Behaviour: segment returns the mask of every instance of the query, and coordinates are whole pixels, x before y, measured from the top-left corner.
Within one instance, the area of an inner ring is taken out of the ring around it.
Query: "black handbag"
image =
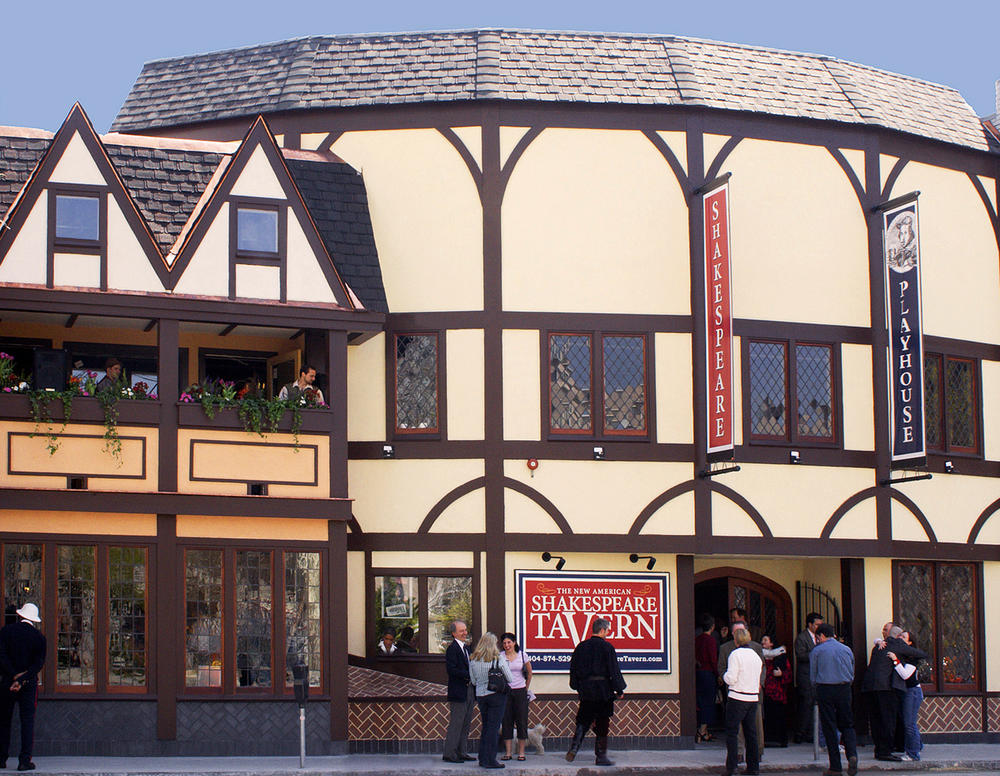
[[[487,690],[494,693],[501,694],[507,693],[509,689],[509,683],[503,671],[499,666],[497,658],[495,659],[488,672]]]

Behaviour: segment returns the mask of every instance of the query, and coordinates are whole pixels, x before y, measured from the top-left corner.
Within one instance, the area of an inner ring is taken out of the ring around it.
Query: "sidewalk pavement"
[[[292,776],[296,774],[360,774],[364,776],[437,776],[454,773],[463,776],[485,773],[475,762],[464,765],[444,763],[439,755],[376,755],[359,754],[336,757],[306,757],[305,770],[300,770],[298,757],[114,757],[36,757],[38,773],[66,776],[154,776],[161,774],[210,774],[214,776]],[[574,763],[566,763],[563,751],[549,751],[544,755],[528,754],[525,762],[509,761],[505,773],[535,776],[567,776],[603,774],[618,776],[657,776],[661,774],[718,774],[724,765],[725,749],[717,745],[700,746],[692,750],[650,751],[612,751],[608,754],[617,764],[613,767],[595,768],[589,738]],[[919,762],[892,763],[873,760],[871,746],[859,749],[860,771],[892,771],[906,773],[918,771],[1000,772],[1000,744],[926,744]],[[798,745],[786,749],[768,748],[761,764],[761,773],[820,773],[829,766],[824,752],[814,761],[812,746]],[[7,766],[14,771],[16,760],[12,757]]]

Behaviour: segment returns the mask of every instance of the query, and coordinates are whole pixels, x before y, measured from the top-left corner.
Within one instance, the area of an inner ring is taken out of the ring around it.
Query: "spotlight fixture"
[[[955,467],[952,460],[946,460],[944,463],[944,471],[950,474],[955,472]]]
[[[632,564],[636,563],[642,559],[648,559],[648,563],[646,565],[647,570],[651,570],[655,567],[656,560],[654,556],[642,556],[635,553],[629,554],[629,559]]]
[[[546,551],[542,553],[541,558],[545,563],[550,562],[553,558],[558,559],[554,570],[561,571],[565,565],[566,559],[561,556],[553,556],[550,552]]]
[[[798,450],[791,450],[789,454],[791,464],[798,464],[800,461],[800,454]]]
[[[602,446],[593,446],[593,456],[594,460],[605,460],[605,448]]]
[[[395,450],[393,445],[389,444],[384,444],[382,447],[382,458],[387,459],[391,459],[395,457]]]

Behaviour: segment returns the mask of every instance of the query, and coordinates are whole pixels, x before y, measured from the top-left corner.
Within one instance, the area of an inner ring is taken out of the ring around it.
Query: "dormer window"
[[[55,236],[58,241],[82,241],[95,242],[100,239],[100,199],[95,196],[56,195],[56,225]]]
[[[276,255],[279,251],[278,218],[278,210],[241,206],[237,210],[237,251],[241,254],[267,254]]]

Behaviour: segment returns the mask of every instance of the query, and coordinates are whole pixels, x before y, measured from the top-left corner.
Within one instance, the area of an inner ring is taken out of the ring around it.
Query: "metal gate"
[[[815,612],[821,615],[824,622],[832,625],[836,634],[841,635],[841,615],[839,607],[834,597],[829,593],[818,586],[807,582],[797,581],[796,586],[797,618],[797,631],[800,632],[806,627],[805,623],[806,617],[810,612]]]

